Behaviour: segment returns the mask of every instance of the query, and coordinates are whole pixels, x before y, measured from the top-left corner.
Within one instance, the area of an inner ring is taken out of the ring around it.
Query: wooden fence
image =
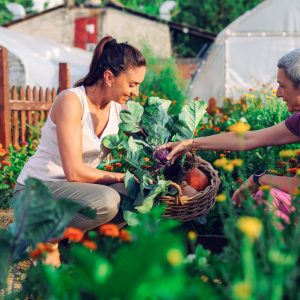
[[[26,141],[29,131],[29,126],[37,126],[46,118],[49,111],[58,92],[70,87],[70,66],[66,63],[59,63],[59,90],[47,88],[44,90],[41,88],[32,87],[27,86],[26,88],[22,87],[10,86],[9,81],[8,56],[8,52],[6,48],[0,46],[0,143],[4,148],[8,148],[10,144],[19,145],[21,141]]]

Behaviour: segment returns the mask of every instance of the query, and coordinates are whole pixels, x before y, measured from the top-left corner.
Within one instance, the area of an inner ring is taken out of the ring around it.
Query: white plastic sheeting
[[[47,39],[34,37],[5,28],[0,27],[0,45],[4,47],[23,64],[23,68],[15,68],[14,72],[18,71],[24,73],[22,82],[26,85],[41,87],[46,88],[58,87],[58,66],[60,62],[70,63],[71,72],[71,82],[73,84],[79,79],[85,76],[88,71],[92,55],[90,52],[60,44]],[[22,75],[10,72],[10,85],[14,84],[18,85],[18,81]]]
[[[238,18],[221,32],[210,49],[207,58],[203,60],[190,85],[189,94],[192,98],[199,97],[207,101],[211,96],[217,99],[218,104],[222,104],[223,98],[228,97],[237,98],[251,88],[254,89],[261,87],[262,82],[263,83],[276,87],[277,63],[279,58],[288,52],[296,48],[300,48],[300,0],[267,0]]]

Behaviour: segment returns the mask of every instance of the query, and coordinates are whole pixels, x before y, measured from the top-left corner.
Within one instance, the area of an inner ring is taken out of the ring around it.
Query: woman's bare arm
[[[82,130],[81,126],[82,110],[80,102],[75,94],[71,92],[65,92],[58,96],[58,97],[51,112],[51,119],[56,125],[58,145],[64,171],[68,181],[94,183],[100,183],[107,184],[119,182],[124,182],[125,173],[113,173],[99,170],[84,164],[82,157]]]

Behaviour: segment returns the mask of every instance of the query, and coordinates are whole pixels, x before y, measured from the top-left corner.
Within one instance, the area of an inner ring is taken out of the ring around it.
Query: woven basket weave
[[[184,169],[187,170],[193,167],[195,167],[199,169],[206,174],[209,180],[210,184],[202,191],[192,197],[184,196],[183,197],[181,188],[178,184],[173,182],[171,185],[177,190],[177,194],[173,196],[174,195],[166,195],[159,198],[160,202],[166,204],[166,209],[163,217],[175,219],[182,221],[189,221],[194,219],[199,216],[203,216],[207,214],[214,205],[215,203],[215,197],[217,193],[220,182],[217,171],[213,168],[211,164],[197,156],[193,156],[193,157],[186,161],[184,165]]]

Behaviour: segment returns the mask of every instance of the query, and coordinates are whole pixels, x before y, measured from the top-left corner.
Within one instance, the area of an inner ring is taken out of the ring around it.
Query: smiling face
[[[111,98],[114,101],[121,104],[125,104],[131,97],[139,95],[139,88],[145,77],[146,70],[145,66],[134,68],[130,68],[123,72],[117,77],[114,76],[112,79]]]
[[[287,104],[288,108],[288,111],[291,112],[300,111],[300,87],[295,88],[292,82],[287,76],[285,71],[282,67],[278,69],[277,78],[278,86],[276,96],[283,99]]]

